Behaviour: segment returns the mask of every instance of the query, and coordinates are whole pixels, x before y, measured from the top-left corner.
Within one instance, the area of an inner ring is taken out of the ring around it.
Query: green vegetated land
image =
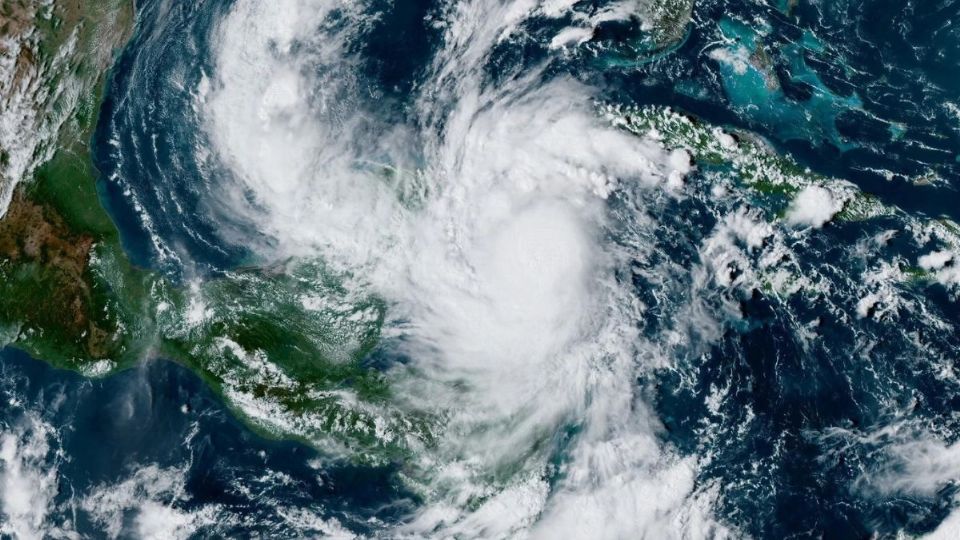
[[[117,230],[99,204],[87,143],[94,125],[100,99],[103,77],[116,49],[126,41],[133,23],[133,4],[128,1],[57,3],[49,8],[36,7],[36,2],[7,3],[0,17],[7,23],[0,26],[3,32],[19,32],[17,26],[33,25],[39,38],[26,42],[20,50],[18,75],[42,77],[35,94],[28,96],[40,110],[39,114],[67,114],[51,144],[57,145],[52,157],[35,172],[35,178],[19,184],[4,218],[0,222],[0,319],[6,339],[30,353],[57,365],[80,369],[92,360],[120,357],[133,344],[129,337],[137,331],[136,327],[120,328],[124,321],[132,321],[130,299],[95,275],[89,262],[99,255],[122,259]],[[143,278],[126,264],[128,287]],[[25,132],[24,137],[40,135]]]
[[[39,41],[21,51],[20,63],[50,67],[42,71],[48,90],[71,84],[80,97],[70,102],[55,96],[42,104],[50,110],[69,113],[55,137],[52,157],[18,186],[5,216],[0,221],[0,339],[54,365],[95,376],[126,368],[148,358],[169,357],[201,375],[243,419],[266,434],[302,439],[316,446],[346,448],[355,458],[371,462],[396,460],[416,446],[433,444],[443,413],[403,411],[387,406],[392,392],[382,372],[362,362],[378,344],[386,308],[382,300],[350,291],[318,261],[291,261],[274,267],[239,269],[201,282],[175,283],[156,272],[134,266],[121,247],[119,232],[101,204],[89,150],[107,70],[134,28],[134,7],[130,0],[95,2],[55,2],[44,15],[28,0],[0,7],[0,35],[11,34],[32,23],[39,31]],[[736,138],[666,108],[606,108],[600,112],[622,128],[644,137],[654,130],[664,147],[685,149],[699,166],[734,176],[768,203],[773,215],[784,207],[803,185],[827,182],[744,137]],[[850,196],[839,218],[859,219],[891,211],[858,191]],[[663,14],[673,28],[684,27],[691,2],[680,1]],[[53,63],[66,50],[69,54],[67,65]]]
[[[407,433],[418,431],[409,418],[383,418],[372,412],[390,393],[379,371],[361,366],[361,360],[378,341],[384,306],[374,298],[350,298],[318,263],[298,263],[279,268],[237,270],[202,283],[176,284],[153,271],[135,267],[123,251],[118,230],[100,203],[89,147],[108,67],[133,30],[134,6],[129,0],[108,2],[57,2],[44,14],[27,1],[0,9],[0,33],[12,33],[32,23],[42,37],[23,49],[19,61],[40,67],[51,96],[59,85],[72,85],[81,97],[73,102],[40,99],[38,105],[59,112],[72,107],[56,138],[54,155],[18,186],[5,216],[0,221],[0,336],[5,342],[51,364],[95,376],[126,368],[150,357],[167,357],[186,365],[202,376],[243,417],[263,432],[350,447],[354,454],[374,461],[395,457],[400,445],[384,435],[384,422],[403,422]],[[310,298],[323,298],[327,307],[309,306]],[[66,52],[70,57],[67,67],[53,61]]]

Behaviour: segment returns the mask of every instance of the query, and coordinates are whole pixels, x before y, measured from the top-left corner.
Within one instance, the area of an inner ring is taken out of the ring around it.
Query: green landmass
[[[335,305],[310,306],[310,299],[329,301],[348,294],[316,264],[302,263],[285,268],[242,269],[203,283],[177,285],[159,274],[133,265],[122,249],[119,232],[100,203],[89,148],[107,68],[133,28],[134,8],[129,0],[98,3],[54,3],[49,14],[30,13],[31,4],[22,2],[23,24],[35,23],[42,37],[23,60],[48,65],[56,55],[71,54],[69,70],[45,81],[52,88],[69,83],[80,95],[79,100],[50,102],[50,108],[72,107],[58,135],[54,155],[34,172],[32,181],[20,183],[0,224],[0,327],[6,343],[54,365],[98,377],[154,357],[170,357],[201,375],[239,415],[268,435],[302,438],[313,444],[346,446],[357,459],[380,462],[399,458],[404,447],[421,440],[428,443],[430,419],[379,413],[390,392],[379,372],[360,363],[378,341],[384,307],[374,299],[355,299]],[[0,17],[12,17],[13,7],[4,4]],[[13,31],[12,22],[0,20],[0,30]],[[405,440],[394,434],[401,423]]]
[[[51,157],[18,186],[0,225],[0,335],[7,344],[57,366],[98,377],[155,357],[171,358],[200,375],[238,415],[266,435],[301,439],[319,448],[346,449],[352,458],[375,464],[399,460],[420,446],[434,444],[442,421],[441,412],[421,413],[400,410],[390,401],[391,390],[380,370],[364,363],[379,342],[386,307],[381,300],[352,291],[345,276],[336,276],[317,261],[289,262],[275,267],[237,269],[203,281],[174,283],[159,273],[133,265],[122,249],[119,232],[100,202],[89,147],[106,73],[116,53],[133,30],[134,10],[129,0],[94,3],[55,2],[46,15],[28,16],[33,5],[26,1],[0,6],[0,34],[16,32],[25,24],[35,24],[42,38],[19,61],[50,67],[49,89],[68,85],[76,94],[50,93],[49,108],[64,115]],[[898,212],[847,183],[818,176],[744,132],[728,132],[664,107],[629,108],[601,107],[601,112],[622,129],[658,142],[667,149],[685,149],[699,168],[725,175],[752,193],[772,221],[779,218],[797,193],[809,184],[830,185],[848,195],[837,220],[858,220]],[[665,27],[675,31],[664,35],[663,42],[680,39],[692,4],[680,0],[664,13]],[[384,169],[384,181],[404,186],[407,204],[416,205],[422,189],[415,173]],[[956,225],[945,221],[937,229],[960,239]],[[53,61],[64,53],[69,55],[66,71]],[[904,273],[917,279],[925,271],[910,266]]]

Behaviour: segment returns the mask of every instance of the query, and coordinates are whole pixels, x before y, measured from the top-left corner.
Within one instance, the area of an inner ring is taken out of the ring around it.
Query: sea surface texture
[[[91,247],[88,270],[106,282],[139,272],[141,287],[97,286],[91,296],[117,294],[116,335],[137,328],[124,360],[106,346],[55,367],[17,340],[49,334],[19,326],[0,358],[0,535],[20,538],[430,538],[485,539],[960,538],[960,0],[144,0],[105,77],[89,133],[97,200],[108,211],[131,271]],[[0,203],[20,205],[12,184]],[[50,141],[60,122],[42,124]],[[32,161],[11,164],[28,176]]]

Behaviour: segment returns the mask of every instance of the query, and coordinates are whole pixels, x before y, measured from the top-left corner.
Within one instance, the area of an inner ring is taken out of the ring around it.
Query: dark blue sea
[[[567,16],[528,16],[511,35],[497,40],[479,63],[483,88],[501,87],[535,69],[538,85],[563,77],[595,90],[582,102],[664,107],[747,138],[747,133],[816,176],[845,180],[893,211],[867,219],[836,219],[810,232],[784,231],[778,261],[803,278],[790,295],[760,286],[734,290],[700,283],[696,268],[707,268],[716,231],[745,205],[757,215],[778,219],[768,199],[722,199],[710,193],[723,167],[698,166],[685,181],[701,194],[682,197],[612,195],[605,204],[615,216],[637,211],[646,227],[636,243],[623,240],[635,227],[629,223],[609,228],[610,240],[629,252],[617,276],[644,307],[634,325],[651,342],[675,335],[657,368],[640,370],[629,382],[659,423],[655,438],[674,455],[696,461],[693,493],[710,493],[707,513],[724,528],[678,528],[662,537],[883,538],[922,536],[937,529],[960,504],[960,355],[960,284],[943,277],[911,278],[923,255],[960,250],[932,229],[960,218],[960,1],[832,0],[693,0],[690,19],[667,44],[653,41],[640,13],[645,2],[625,3],[637,16],[596,18],[589,36],[560,52],[548,45],[558,31],[613,5],[607,1],[581,0]],[[433,495],[411,488],[402,462],[374,466],[337,459],[303,441],[278,439],[250,429],[201,379],[171,359],[154,358],[133,369],[94,379],[55,369],[7,348],[0,373],[0,461],[4,500],[20,496],[42,511],[38,520],[18,515],[6,501],[4,535],[48,537],[141,537],[156,529],[162,537],[359,537],[431,536],[418,529],[396,529],[412,522]],[[197,110],[197,88],[217,74],[216,34],[239,2],[148,0],[138,3],[136,31],[111,70],[92,146],[102,201],[116,223],[130,259],[181,284],[261,263],[257,246],[273,242],[251,223],[224,210],[224,166],[198,158],[197,149],[214,146]],[[417,103],[432,91],[425,74],[447,44],[445,21],[462,15],[457,1],[362,1],[363,19],[333,7],[316,32],[358,25],[341,49],[353,59],[330,74],[317,66],[316,78],[350,76],[358,98],[345,106],[364,108],[384,124],[435,126]],[[735,283],[769,267],[761,248],[747,248],[731,277]],[[436,537],[469,538],[473,529],[437,529]],[[480,17],[506,0],[487,0],[469,16]],[[870,293],[882,299],[858,317],[859,302]],[[742,65],[711,50],[743,51]],[[643,520],[640,514],[607,516],[608,520]],[[571,420],[569,437],[588,426]],[[256,209],[261,203],[253,191],[243,194]],[[697,327],[702,314],[717,326]],[[960,254],[937,271],[960,264]],[[569,458],[558,449],[555,464]]]

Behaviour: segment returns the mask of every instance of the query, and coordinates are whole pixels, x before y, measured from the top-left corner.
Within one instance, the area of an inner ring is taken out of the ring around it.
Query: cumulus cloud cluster
[[[364,25],[322,24],[335,8],[349,10],[356,21],[364,20],[364,4],[325,2],[240,0],[218,29],[216,67],[208,92],[198,92],[209,138],[231,174],[223,204],[233,215],[245,218],[272,240],[261,247],[262,257],[317,257],[391,303],[390,324],[384,335],[415,362],[416,370],[392,372],[397,404],[444,411],[450,436],[419,456],[420,482],[431,485],[432,499],[409,527],[411,534],[441,530],[474,538],[540,530],[545,537],[578,532],[618,537],[647,533],[674,534],[710,522],[707,499],[692,500],[696,464],[676,457],[657,440],[657,421],[635,396],[636,304],[629,289],[614,277],[618,255],[603,242],[607,197],[620,187],[681,189],[692,164],[686,151],[665,152],[660,146],[612,127],[592,110],[592,89],[565,77],[545,81],[540,69],[490,85],[482,69],[495,45],[533,16],[561,17],[574,12],[574,3],[461,1],[449,13],[443,46],[426,71],[425,92],[413,99],[418,123],[404,123],[361,96],[350,68],[356,60],[349,46]],[[552,447],[542,441],[574,418],[584,426],[570,454],[564,481],[554,487],[545,482]],[[491,484],[491,473],[504,467],[518,472]],[[483,492],[486,503],[472,510],[468,503]],[[617,17],[609,9],[591,17]],[[581,38],[569,31],[563,42]]]
[[[797,226],[804,226],[816,228],[820,228],[832,219],[843,207],[843,202],[835,197],[829,189],[815,185],[810,185],[803,188],[793,200],[786,214],[786,221],[790,224]]]

